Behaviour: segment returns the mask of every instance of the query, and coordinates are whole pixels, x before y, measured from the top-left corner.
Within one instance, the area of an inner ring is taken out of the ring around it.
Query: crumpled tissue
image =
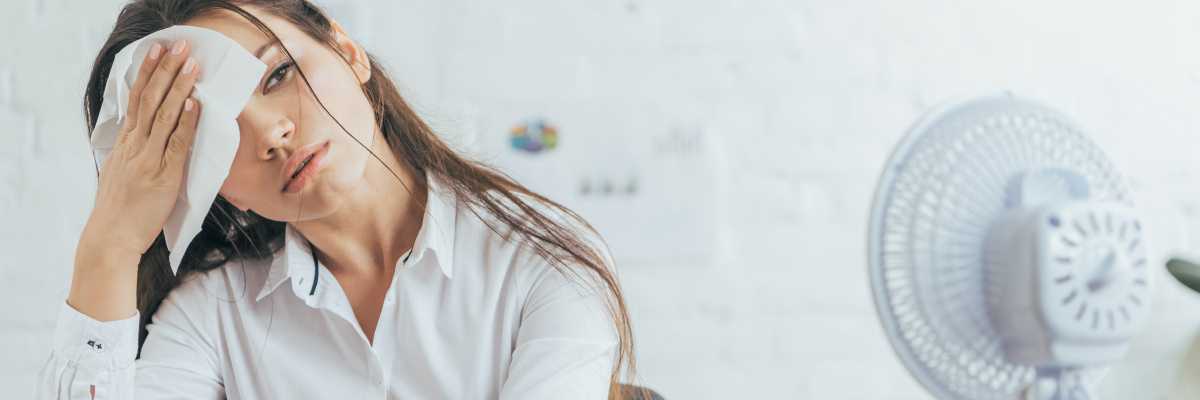
[[[174,206],[163,230],[170,256],[170,265],[173,273],[177,271],[187,246],[200,231],[202,223],[229,172],[240,141],[240,134],[236,119],[260,81],[267,67],[238,43],[218,32],[203,28],[178,25],[158,31],[128,45],[116,55],[106,85],[98,121],[89,140],[99,166],[113,149],[127,109],[130,91],[137,78],[141,64],[152,45],[158,43],[164,46],[164,57],[176,39],[186,39],[191,50],[189,55],[196,59],[199,66],[197,80],[191,97],[197,99],[202,107],[184,168],[182,185]]]

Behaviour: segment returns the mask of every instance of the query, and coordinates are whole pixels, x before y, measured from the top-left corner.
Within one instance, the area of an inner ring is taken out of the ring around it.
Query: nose
[[[286,158],[290,154],[280,154],[281,150],[292,149],[291,142],[295,137],[296,127],[292,120],[285,115],[274,113],[255,107],[248,103],[237,119],[243,140],[243,144],[252,144],[255,156],[262,160],[270,160],[276,157]],[[252,141],[252,143],[246,143],[246,139]]]

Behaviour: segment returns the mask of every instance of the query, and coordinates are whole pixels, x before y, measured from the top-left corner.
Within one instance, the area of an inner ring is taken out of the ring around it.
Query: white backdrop
[[[641,256],[633,249],[619,261],[634,316],[640,366],[645,384],[671,399],[929,399],[896,360],[875,318],[865,274],[866,225],[873,182],[889,151],[920,112],[949,95],[1004,86],[1050,103],[1082,122],[1128,176],[1152,238],[1161,282],[1154,317],[1126,360],[1114,368],[1100,390],[1107,399],[1196,398],[1188,390],[1200,363],[1183,369],[1200,323],[1200,298],[1171,280],[1160,266],[1167,256],[1200,250],[1200,43],[1200,3],[1194,1],[716,0],[371,0],[328,3],[343,25],[392,68],[408,97],[447,138],[481,157],[516,166],[503,147],[508,127],[532,116],[561,121],[562,150],[593,157],[573,164],[563,183],[542,183],[547,191],[598,175],[644,177],[646,199],[676,188],[688,194],[652,207],[679,206],[696,219],[702,239],[684,241],[678,255]],[[32,381],[47,354],[58,305],[66,296],[77,238],[90,211],[96,180],[82,122],[81,95],[90,64],[117,15],[119,0],[0,0],[0,186],[0,398],[29,398]],[[647,145],[681,127],[700,136],[703,171],[687,184],[662,183]],[[588,212],[610,226],[623,226],[610,201]],[[628,250],[640,240],[620,232]]]

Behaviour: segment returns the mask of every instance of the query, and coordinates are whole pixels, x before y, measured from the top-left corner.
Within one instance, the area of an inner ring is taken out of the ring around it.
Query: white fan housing
[[[1005,92],[956,100],[935,108],[915,125],[894,152],[880,180],[873,207],[869,241],[870,270],[877,308],[897,354],[923,385],[941,399],[1093,399],[1090,388],[1110,363],[1120,359],[1150,314],[1151,284],[1147,240],[1131,203],[1127,185],[1098,147],[1068,118],[1049,108]]]
[[[1007,357],[1015,362],[1040,366],[1067,367],[1108,363],[1119,359],[1128,348],[1128,341],[1143,326],[1148,315],[1143,294],[1135,289],[1149,285],[1146,244],[1140,225],[1132,209],[1121,203],[1087,201],[1086,182],[1083,177],[1069,170],[1039,170],[1023,175],[1020,185],[1036,187],[1037,195],[1052,193],[1070,194],[1074,199],[1019,199],[1012,210],[1002,213],[989,231],[985,262],[990,317],[1004,341]],[[1031,181],[1063,182],[1060,186],[1030,185]],[[1066,186],[1074,186],[1083,190],[1072,195]]]

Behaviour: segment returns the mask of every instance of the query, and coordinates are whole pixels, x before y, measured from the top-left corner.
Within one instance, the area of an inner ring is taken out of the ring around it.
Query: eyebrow
[[[261,59],[266,50],[274,43],[272,42],[267,42],[261,46],[256,50],[254,54],[256,58]]]

